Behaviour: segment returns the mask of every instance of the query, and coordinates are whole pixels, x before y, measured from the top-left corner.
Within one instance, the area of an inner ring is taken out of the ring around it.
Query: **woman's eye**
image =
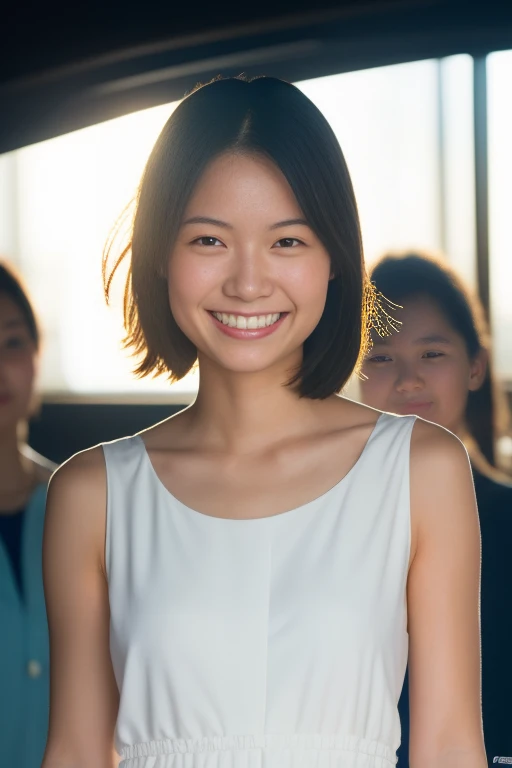
[[[282,238],[275,243],[275,246],[282,248],[287,248],[294,247],[294,243],[295,244],[303,245],[304,243],[300,240],[296,238]]]
[[[12,337],[5,340],[4,345],[8,349],[20,349],[26,346],[27,342],[24,338],[20,337]]]
[[[210,247],[218,245],[222,245],[221,241],[216,238],[212,236],[203,236],[193,241],[194,244],[198,244],[204,246]]]
[[[375,355],[367,359],[367,362],[378,363],[386,362],[391,361],[391,357],[384,355]]]

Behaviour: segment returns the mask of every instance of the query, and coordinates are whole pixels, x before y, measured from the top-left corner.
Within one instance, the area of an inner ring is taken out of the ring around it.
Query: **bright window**
[[[511,299],[512,281],[512,239],[511,216],[512,184],[512,102],[510,96],[510,85],[512,78],[512,51],[494,53],[488,57],[488,146],[489,168],[489,217],[490,239],[490,287],[492,299],[492,322],[495,357],[499,374],[508,380],[512,381],[512,303]]]

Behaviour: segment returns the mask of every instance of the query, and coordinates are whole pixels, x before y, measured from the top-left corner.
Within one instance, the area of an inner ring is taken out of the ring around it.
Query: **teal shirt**
[[[42,577],[42,548],[46,494],[46,485],[39,485],[34,491],[26,506],[21,545],[21,571],[25,598],[21,600],[4,544],[0,538],[0,763],[7,768],[40,768],[46,743],[49,709],[49,647],[47,623]]]

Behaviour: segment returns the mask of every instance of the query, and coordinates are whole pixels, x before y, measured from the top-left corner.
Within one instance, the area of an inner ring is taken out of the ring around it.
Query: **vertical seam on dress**
[[[263,700],[264,705],[263,709],[262,726],[262,733],[266,733],[267,729],[267,708],[268,686],[269,647],[270,643],[269,637],[270,625],[271,586],[272,576],[272,550],[273,534],[269,535],[268,548],[268,571],[267,594],[267,610],[266,633],[265,665],[264,668],[265,674]],[[271,532],[275,528],[275,521],[272,521],[274,524],[270,526]]]

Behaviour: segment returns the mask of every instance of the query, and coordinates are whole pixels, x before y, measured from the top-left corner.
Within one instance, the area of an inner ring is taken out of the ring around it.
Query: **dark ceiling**
[[[11,1],[1,9],[0,82],[0,153],[132,111],[177,99],[198,82],[204,82],[218,74],[269,74],[294,80],[366,67],[462,52],[480,55],[489,50],[512,47],[512,0],[477,2],[458,0],[312,0],[217,3],[185,2],[103,1],[31,4]]]
[[[113,0],[91,0],[86,3],[75,2],[59,3],[11,3],[5,12],[6,22],[0,55],[0,79],[23,76],[109,54],[114,54],[135,46],[181,39],[193,36],[223,37],[229,28],[242,33],[248,24],[255,31],[278,19],[329,9],[345,12],[348,17],[372,15],[381,7],[416,5],[419,3],[392,3],[379,0],[321,0],[317,3],[286,0],[224,3],[210,2],[136,2]]]

